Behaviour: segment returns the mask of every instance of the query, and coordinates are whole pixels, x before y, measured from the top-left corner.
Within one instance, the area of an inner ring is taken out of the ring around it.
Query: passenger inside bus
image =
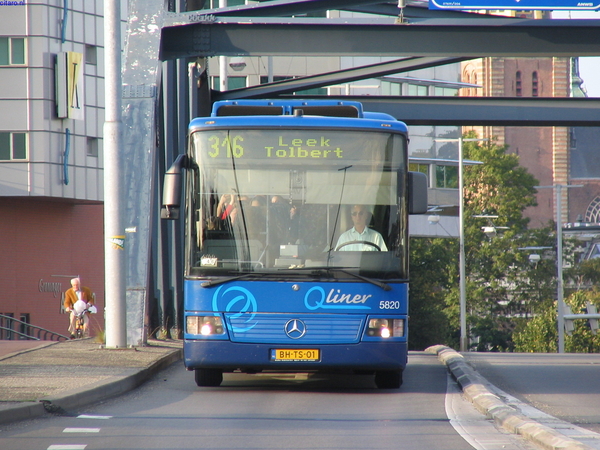
[[[353,227],[342,234],[339,238],[335,247],[335,251],[388,251],[387,247],[380,233],[373,229],[367,226],[370,222],[372,216],[369,210],[363,205],[353,205],[351,209],[351,216]]]

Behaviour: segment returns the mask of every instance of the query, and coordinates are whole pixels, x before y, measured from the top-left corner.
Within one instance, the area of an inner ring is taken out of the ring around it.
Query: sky
[[[580,57],[579,61],[580,75],[584,82],[583,85],[587,91],[588,97],[600,97],[600,57]],[[600,20],[600,12],[592,11],[554,11],[551,17],[564,19],[568,18],[573,19],[585,18],[586,19],[596,19]]]

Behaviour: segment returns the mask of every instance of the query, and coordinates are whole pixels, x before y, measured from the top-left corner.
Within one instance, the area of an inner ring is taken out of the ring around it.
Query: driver
[[[342,234],[339,238],[335,249],[343,251],[388,251],[387,247],[380,233],[366,226],[370,221],[371,215],[364,205],[353,205],[351,215],[354,226]],[[363,243],[370,242],[378,247]]]

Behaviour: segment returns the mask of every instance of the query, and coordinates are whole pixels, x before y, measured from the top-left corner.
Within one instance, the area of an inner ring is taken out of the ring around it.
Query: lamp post
[[[565,185],[557,184],[550,186],[535,186],[536,189],[547,188],[551,188],[555,189],[556,195],[556,223],[557,245],[557,316],[558,338],[558,353],[564,353],[565,349],[564,326],[564,312],[565,306],[563,296],[564,296],[563,279],[563,251],[562,228],[562,188],[570,188],[583,187],[583,185]]]
[[[435,139],[436,142],[458,142],[459,158],[458,164],[459,170],[458,178],[459,200],[459,277],[460,335],[460,351],[465,352],[468,348],[468,341],[466,321],[466,284],[465,251],[464,220],[464,179],[463,142],[476,142],[487,141],[487,139],[467,138],[460,137],[452,139]]]

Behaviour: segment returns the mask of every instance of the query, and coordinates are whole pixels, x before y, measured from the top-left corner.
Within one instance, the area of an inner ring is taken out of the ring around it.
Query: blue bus
[[[427,212],[427,180],[424,174],[408,172],[407,125],[386,114],[364,112],[361,103],[332,100],[248,100],[216,102],[210,117],[195,118],[190,124],[188,152],[179,156],[165,174],[161,218],[185,220],[184,309],[184,362],[187,369],[194,371],[197,386],[220,386],[224,372],[351,372],[374,375],[376,387],[392,389],[400,387],[407,360],[408,315],[408,215]]]

